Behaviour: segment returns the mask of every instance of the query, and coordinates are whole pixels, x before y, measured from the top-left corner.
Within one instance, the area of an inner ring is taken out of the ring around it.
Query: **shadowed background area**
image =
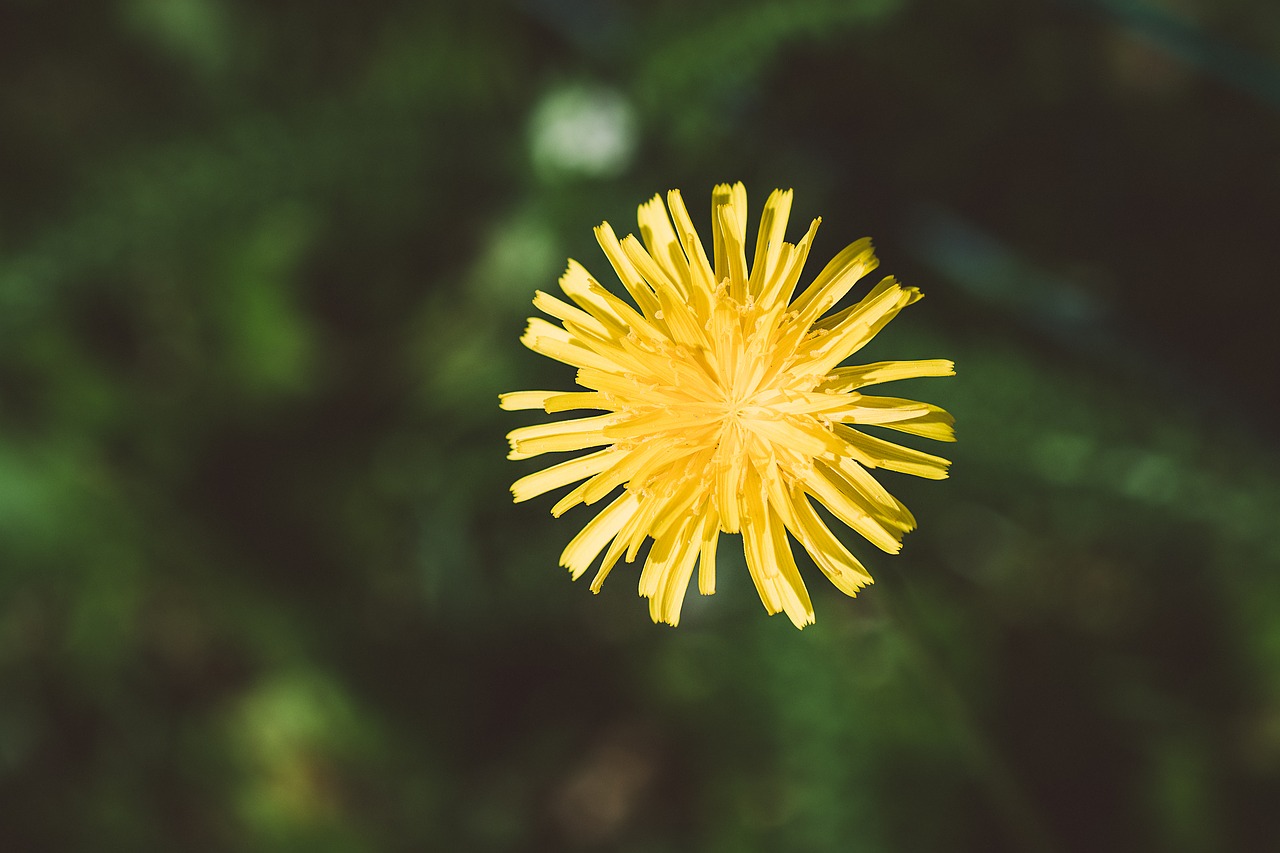
[[[291,0],[12,0],[0,6],[0,847],[6,850],[609,851],[1271,851],[1280,833],[1280,463],[1275,443],[1280,111],[1280,6],[1264,0],[983,0],[961,4],[882,0],[621,3],[614,0],[320,3]],[[855,601],[842,596],[801,556],[818,623],[802,632],[762,611],[733,538],[723,543],[718,594],[689,597],[679,630],[651,625],[630,565],[617,568],[599,597],[569,580],[556,559],[590,510],[551,520],[552,495],[514,506],[506,487],[539,463],[506,461],[504,434],[531,417],[497,410],[499,391],[571,387],[572,371],[518,346],[534,288],[552,289],[569,256],[611,281],[590,229],[604,219],[628,234],[639,202],[678,186],[708,240],[711,186],[744,180],[754,216],[771,188],[796,188],[791,240],[822,215],[810,275],[849,241],[872,234],[885,271],[926,292],[859,359],[952,357],[959,376],[889,386],[949,408],[959,425],[951,480],[880,477],[921,521],[896,558],[842,535],[878,580]]]

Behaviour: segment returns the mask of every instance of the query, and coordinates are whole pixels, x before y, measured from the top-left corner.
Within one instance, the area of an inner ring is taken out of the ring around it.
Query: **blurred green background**
[[[0,4],[0,850],[610,851],[1124,851],[1277,850],[1280,830],[1280,455],[1276,452],[1280,151],[1280,6],[1269,0],[823,0],[623,3],[616,0],[319,3],[296,0],[6,0]],[[870,233],[887,271],[928,294],[871,344],[863,359],[953,357],[960,375],[893,389],[947,406],[959,421],[951,480],[881,477],[922,522],[897,558],[845,537],[878,579],[858,600],[846,599],[805,565],[819,620],[803,633],[763,612],[732,542],[715,597],[691,595],[679,630],[651,625],[631,567],[620,567],[597,598],[555,564],[587,513],[551,520],[551,496],[513,507],[506,486],[539,464],[506,462],[504,433],[531,418],[497,411],[499,391],[571,385],[572,372],[517,345],[534,288],[551,288],[569,255],[606,277],[590,228],[603,219],[629,233],[639,201],[679,186],[706,237],[712,184],[743,179],[755,210],[774,186],[797,189],[792,239],[812,215],[824,216],[815,261]]]

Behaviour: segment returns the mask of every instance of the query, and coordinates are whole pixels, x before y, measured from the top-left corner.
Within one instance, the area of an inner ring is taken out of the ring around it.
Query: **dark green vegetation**
[[[720,2],[313,3],[297,0],[12,0],[0,6],[0,849],[13,850],[1189,851],[1275,849],[1280,819],[1280,461],[1275,448],[1280,185],[1280,8],[1271,2]],[[537,464],[505,462],[503,433],[531,417],[497,411],[499,391],[569,385],[572,373],[518,347],[533,288],[550,289],[569,255],[606,277],[589,229],[605,217],[626,234],[641,200],[679,186],[704,229],[713,183],[744,179],[755,210],[775,185],[797,189],[794,236],[819,213],[818,264],[864,233],[875,236],[885,270],[928,294],[872,343],[865,358],[953,357],[960,375],[893,389],[947,406],[959,421],[952,480],[883,479],[922,522],[895,558],[846,538],[879,579],[859,600],[846,600],[805,563],[819,622],[803,633],[764,613],[728,540],[717,596],[690,598],[679,630],[650,625],[631,567],[618,568],[598,598],[555,565],[586,513],[550,520],[551,496],[513,507],[506,484]]]

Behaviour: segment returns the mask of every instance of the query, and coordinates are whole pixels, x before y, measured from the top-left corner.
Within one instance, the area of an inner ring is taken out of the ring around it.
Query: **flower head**
[[[801,544],[832,583],[850,596],[873,579],[828,527],[811,498],[878,548],[895,554],[916,519],[867,472],[878,467],[936,479],[947,477],[947,460],[864,433],[865,424],[946,441],[954,440],[951,417],[939,407],[898,398],[862,394],[863,387],[911,377],[954,375],[953,362],[938,359],[839,366],[921,293],[886,276],[853,306],[828,313],[877,262],[868,238],[849,245],[795,295],[818,224],[817,218],[796,245],[783,241],[793,192],[775,190],[765,204],[750,266],[746,254],[747,197],[742,183],[715,187],[712,203],[712,247],[708,254],[676,189],[638,207],[643,246],[632,234],[619,241],[607,222],[596,228],[596,237],[633,303],[614,295],[573,260],[559,283],[570,303],[538,290],[532,304],[561,324],[532,317],[521,342],[535,352],[576,367],[579,392],[525,391],[501,395],[503,409],[598,410],[601,414],[518,428],[509,433],[510,459],[601,447],[519,479],[511,487],[517,502],[578,482],[551,510],[557,517],[573,506],[610,500],[565,548],[560,561],[576,580],[605,552],[590,588],[596,592],[621,557],[633,562],[647,538],[653,540],[638,581],[653,620],[676,625],[696,565],[700,593],[714,593],[717,544],[721,533],[741,533],[748,570],[768,613],[784,611],[799,628],[814,621],[813,608],[791,551],[788,534]]]

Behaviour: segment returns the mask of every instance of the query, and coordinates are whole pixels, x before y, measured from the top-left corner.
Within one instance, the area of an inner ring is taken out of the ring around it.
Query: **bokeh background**
[[[623,3],[615,0],[317,3],[298,0],[5,0],[0,6],[0,850],[167,851],[1128,851],[1275,850],[1280,842],[1280,383],[1276,380],[1280,189],[1280,6],[1268,0],[772,0]],[[878,578],[858,600],[845,599],[807,566],[819,621],[804,632],[764,613],[731,543],[715,597],[690,596],[680,629],[652,626],[626,566],[595,597],[556,566],[560,550],[587,516],[550,519],[551,496],[513,507],[506,486],[538,463],[505,461],[504,433],[530,417],[497,411],[499,391],[570,385],[572,372],[517,345],[534,288],[551,289],[569,255],[605,276],[590,228],[605,218],[627,234],[640,201],[679,186],[706,233],[712,184],[743,179],[755,209],[773,187],[796,188],[795,224],[823,215],[819,262],[861,235],[874,235],[885,269],[928,294],[863,351],[867,359],[953,357],[960,375],[898,386],[957,415],[953,476],[941,484],[883,475],[922,522],[897,558],[846,538]]]

